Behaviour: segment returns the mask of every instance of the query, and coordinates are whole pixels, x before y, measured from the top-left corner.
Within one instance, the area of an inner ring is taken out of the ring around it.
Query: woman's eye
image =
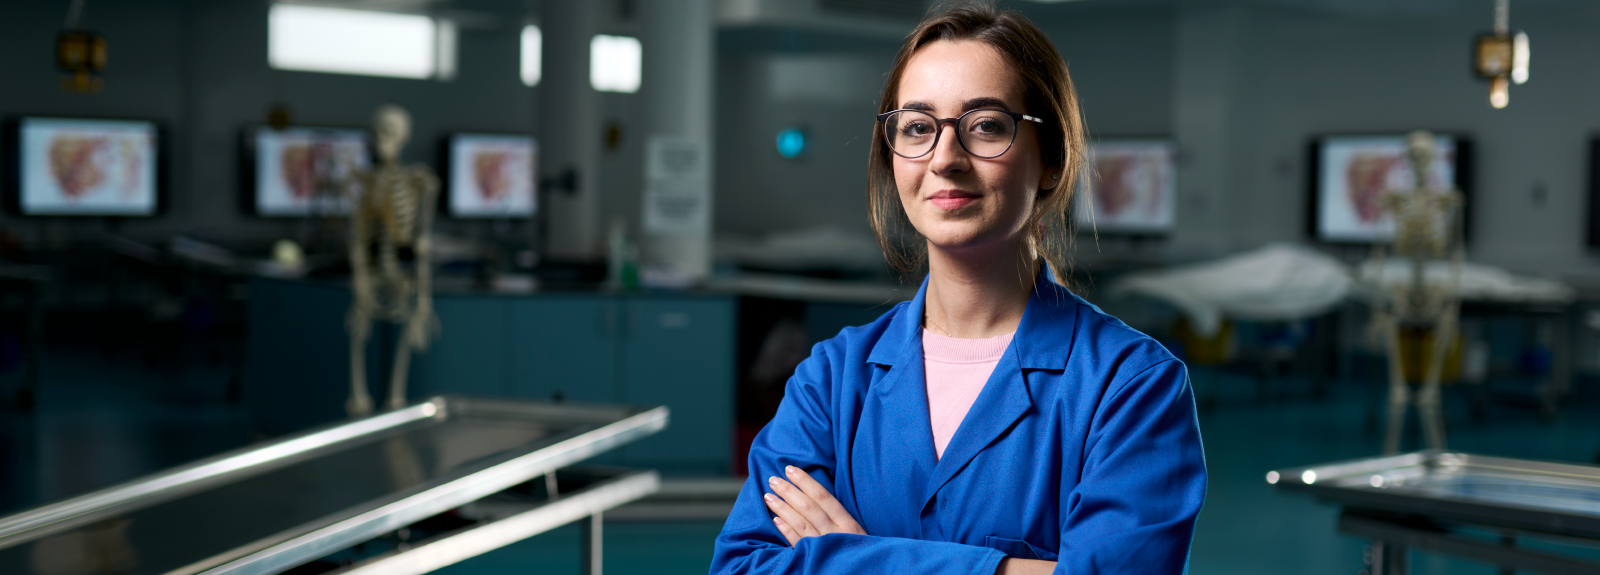
[[[912,136],[924,136],[930,134],[932,131],[928,124],[924,122],[914,122],[906,125],[902,130],[905,135]]]
[[[1000,122],[992,119],[982,119],[974,124],[973,132],[984,134],[999,134],[1004,132],[1005,128]]]

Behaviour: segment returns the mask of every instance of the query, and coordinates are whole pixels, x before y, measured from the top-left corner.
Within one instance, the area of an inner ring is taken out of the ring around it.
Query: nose
[[[971,158],[960,144],[958,133],[960,128],[955,122],[939,125],[940,133],[934,149],[931,153],[930,169],[934,174],[942,176],[950,176],[970,169]],[[945,137],[944,132],[946,128],[950,129],[949,135]]]

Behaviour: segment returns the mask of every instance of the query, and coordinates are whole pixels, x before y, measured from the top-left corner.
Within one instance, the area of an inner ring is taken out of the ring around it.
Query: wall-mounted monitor
[[[161,130],[156,123],[148,121],[35,117],[23,117],[6,123],[6,162],[11,168],[7,184],[6,204],[13,212],[29,216],[73,216],[140,217],[155,215],[160,209],[162,183]]]
[[[531,218],[537,210],[537,143],[533,137],[524,135],[457,133],[447,137],[446,177],[449,215],[459,218]]]
[[[1105,138],[1091,143],[1087,193],[1080,193],[1074,211],[1076,221],[1082,230],[1093,230],[1098,233],[1138,235],[1157,235],[1169,233],[1174,225],[1176,188],[1175,144],[1167,138]]]
[[[370,133],[359,129],[294,126],[278,129],[266,126],[247,128],[244,140],[245,179],[248,207],[254,214],[270,217],[301,217],[323,215],[342,215],[349,213],[347,193],[355,175],[371,166]]]
[[[1318,240],[1341,243],[1372,243],[1390,241],[1394,235],[1394,221],[1382,207],[1382,197],[1387,191],[1415,189],[1417,182],[1406,153],[1406,134],[1330,135],[1314,139],[1310,146],[1308,166],[1311,211],[1308,226],[1312,236]],[[1426,186],[1431,189],[1457,188],[1467,200],[1465,213],[1470,214],[1471,144],[1466,138],[1451,134],[1435,134],[1435,156],[1426,173]]]

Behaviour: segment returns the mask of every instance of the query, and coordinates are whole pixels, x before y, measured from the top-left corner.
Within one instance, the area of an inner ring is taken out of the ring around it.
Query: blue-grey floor
[[[229,367],[210,360],[205,350],[193,350],[176,360],[150,367],[131,354],[106,354],[93,349],[47,353],[37,409],[31,414],[18,414],[13,406],[0,403],[0,514],[122,481],[152,471],[245,444],[253,440],[244,409],[224,400]],[[1201,369],[1194,374],[1201,391],[1217,390],[1216,405],[1201,414],[1211,480],[1207,503],[1198,526],[1190,570],[1197,574],[1352,574],[1361,569],[1362,541],[1338,536],[1334,529],[1336,510],[1306,498],[1275,493],[1261,478],[1270,469],[1369,455],[1377,451],[1381,432],[1366,420],[1375,387],[1366,382],[1337,381],[1323,398],[1312,398],[1306,380],[1289,377],[1275,383],[1263,398],[1252,379]],[[1481,419],[1472,418],[1465,389],[1447,393],[1451,447],[1462,451],[1525,458],[1589,462],[1600,444],[1600,391],[1582,386],[1553,423],[1543,423],[1519,395],[1526,395],[1527,383],[1500,381],[1493,386],[1498,396]],[[614,573],[705,573],[711,542],[720,526],[714,522],[607,524],[605,566]],[[451,574],[526,572],[570,573],[578,570],[577,531],[569,526],[452,568]],[[1419,554],[1413,560],[1416,573],[1496,573],[1491,566]],[[9,392],[19,376],[15,373],[0,374],[0,391]]]

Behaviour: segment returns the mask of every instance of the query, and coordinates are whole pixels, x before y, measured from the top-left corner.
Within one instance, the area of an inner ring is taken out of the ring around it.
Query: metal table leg
[[[1398,543],[1380,540],[1374,540],[1369,547],[1367,560],[1369,575],[1407,575],[1409,564],[1409,554],[1406,546]]]
[[[601,575],[603,568],[603,522],[602,513],[597,511],[592,515],[581,520],[579,524],[581,533],[581,551],[582,555],[580,565],[581,575]]]

